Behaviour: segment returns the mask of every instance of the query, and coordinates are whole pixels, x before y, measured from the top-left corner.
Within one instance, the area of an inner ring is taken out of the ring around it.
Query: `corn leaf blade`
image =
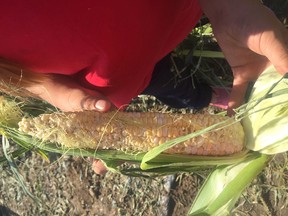
[[[220,216],[229,215],[235,204],[242,192],[263,169],[267,164],[271,157],[267,155],[261,154],[254,152],[250,157],[236,164],[231,165],[227,166],[221,166],[214,170],[209,176],[206,180],[196,198],[188,214],[190,216],[211,215],[216,216]]]
[[[227,119],[227,120],[214,124],[206,128],[187,135],[176,138],[166,142],[156,147],[155,147],[145,154],[143,158],[141,163],[141,167],[143,170],[148,169],[149,169],[149,167],[148,163],[166,150],[180,143],[198,136],[214,129],[219,128],[222,126],[224,126],[228,123],[232,121],[232,119]]]
[[[14,161],[14,158],[9,154],[8,150],[10,146],[10,144],[7,138],[8,137],[6,137],[2,135],[2,144],[3,152],[5,156],[13,174],[18,183],[26,194],[33,200],[34,200],[36,204],[39,204],[41,202],[39,198],[34,196],[29,190],[25,183],[25,181],[23,177],[20,173],[17,166]]]

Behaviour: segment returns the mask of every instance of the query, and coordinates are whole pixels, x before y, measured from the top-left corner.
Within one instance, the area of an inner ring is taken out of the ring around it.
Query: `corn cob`
[[[137,152],[146,152],[154,147],[167,141],[202,129],[206,127],[227,119],[228,117],[194,114],[177,115],[158,113],[142,113],[114,112],[100,113],[92,111],[84,111],[82,112],[74,112],[47,114],[43,114],[35,118],[24,118],[19,124],[19,130],[30,135],[42,140],[60,144],[66,147],[77,148],[104,149],[113,149],[136,153]],[[178,144],[168,150],[164,153],[203,155],[227,155],[241,151],[243,147],[244,139],[244,135],[242,127],[239,123],[234,123],[224,128],[209,132]]]

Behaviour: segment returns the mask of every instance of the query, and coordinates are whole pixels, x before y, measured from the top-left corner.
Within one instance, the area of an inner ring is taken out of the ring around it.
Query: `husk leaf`
[[[281,78],[281,76],[272,65],[271,67],[264,71],[255,84],[251,93],[249,101],[256,101],[266,95],[265,99],[255,105],[253,102],[248,103],[247,110],[248,108],[248,113],[247,117],[243,119],[242,123],[243,123],[246,139],[246,147],[254,151],[258,151],[265,154],[275,154],[284,152],[288,150],[288,133],[287,135],[288,127],[288,82],[287,78]],[[271,92],[267,95],[268,92],[274,84],[275,86]]]
[[[270,156],[253,152],[250,156],[243,160],[235,164],[230,165],[226,166],[220,166],[213,171],[208,177],[205,182],[202,186],[188,214],[190,216],[198,216],[202,215],[221,216],[230,215],[231,211],[235,206],[235,204],[242,192],[251,182],[265,167],[270,159]]]

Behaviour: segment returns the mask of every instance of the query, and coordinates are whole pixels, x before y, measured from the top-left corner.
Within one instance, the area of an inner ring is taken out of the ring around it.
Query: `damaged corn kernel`
[[[84,111],[82,112],[73,112],[46,114],[41,115],[35,118],[24,118],[19,124],[19,129],[23,132],[42,140],[54,143],[58,143],[66,147],[72,148],[105,149],[111,149],[132,152],[146,152],[159,145],[172,139],[195,132],[227,119],[229,117],[195,114],[187,114],[149,113],[112,112],[100,113],[93,111]],[[211,131],[178,144],[172,148],[168,149],[165,153],[196,155],[227,155],[242,151],[244,143],[244,133],[240,123],[235,123],[226,126],[223,128]]]

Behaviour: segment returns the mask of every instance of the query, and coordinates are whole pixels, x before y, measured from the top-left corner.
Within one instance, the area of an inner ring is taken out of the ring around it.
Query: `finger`
[[[73,111],[90,110],[94,110],[102,112],[108,111],[111,107],[111,103],[102,95],[100,93],[83,88],[79,86],[76,87],[78,88],[71,89],[65,103],[65,98],[64,98],[60,108],[65,111]]]
[[[107,111],[111,108],[111,104],[110,102],[106,100],[101,99],[99,100],[95,103],[96,110],[97,109],[99,111],[105,112]]]
[[[96,110],[100,112],[104,112],[108,111],[111,107],[111,103],[109,101],[98,96],[93,96],[89,95],[80,100],[80,104],[79,102],[81,109],[86,110]]]
[[[235,114],[234,109],[238,107],[242,104],[243,104],[245,98],[246,92],[248,86],[248,82],[243,81],[241,78],[235,78],[233,83],[233,87],[231,92],[229,101],[228,106],[227,112],[229,116],[231,116]]]
[[[77,83],[74,80],[67,76],[53,74],[49,76],[49,79],[44,80],[42,83],[33,85],[33,86],[26,88],[30,92],[46,101],[64,111],[72,111],[91,110],[95,110],[99,111],[104,112],[110,109],[111,103],[100,93],[94,90],[91,90],[84,88]]]
[[[95,160],[94,162],[93,160],[92,167],[93,171],[97,174],[102,175],[106,174],[108,171],[106,167],[102,161],[100,160]]]
[[[261,50],[262,48],[264,54],[275,67],[281,74],[285,74],[288,70],[288,30],[283,27],[284,26],[279,26],[279,31],[277,32],[264,32],[261,41]]]

